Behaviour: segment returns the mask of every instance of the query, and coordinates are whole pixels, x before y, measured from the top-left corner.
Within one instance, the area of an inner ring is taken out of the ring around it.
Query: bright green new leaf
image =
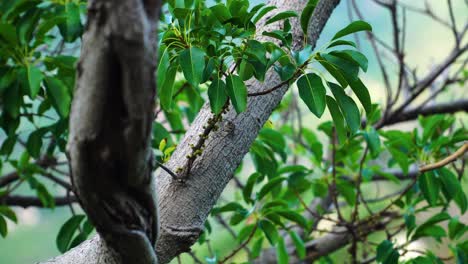
[[[227,99],[226,90],[226,86],[224,82],[220,79],[219,78],[215,78],[210,85],[208,89],[208,94],[210,102],[211,109],[215,114],[219,114],[223,108],[224,104],[225,104]]]
[[[247,104],[247,89],[244,83],[240,77],[236,75],[229,75],[226,79],[226,88],[227,94],[231,100],[232,103],[235,109],[238,114],[246,110]]]
[[[353,22],[341,30],[336,33],[332,39],[333,40],[337,39],[342,37],[356,32],[365,31],[372,31],[372,29],[371,25],[364,21],[359,20]]]
[[[300,96],[311,112],[316,116],[320,118],[325,110],[326,102],[326,91],[321,79],[319,76],[313,73],[309,73],[300,77],[296,83],[298,87]]]
[[[199,48],[195,47],[190,48],[186,49],[180,53],[179,58],[181,68],[187,81],[194,87],[198,87],[202,79],[205,66],[205,52]]]

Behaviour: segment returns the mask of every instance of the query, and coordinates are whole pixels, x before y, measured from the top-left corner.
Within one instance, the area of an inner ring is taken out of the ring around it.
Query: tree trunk
[[[161,263],[167,263],[176,256],[181,253],[189,250],[191,245],[198,239],[208,215],[226,185],[232,177],[234,171],[250,148],[258,133],[273,111],[277,107],[289,86],[285,85],[269,94],[249,98],[247,110],[238,116],[232,108],[223,116],[223,120],[219,125],[220,129],[210,134],[202,154],[195,161],[186,182],[182,183],[175,182],[169,174],[163,172],[157,176],[157,191],[159,198],[159,215],[161,222],[160,235],[157,242],[156,252]],[[117,263],[110,256],[110,251],[97,235],[61,256],[49,261],[51,263]],[[212,115],[208,104],[205,104],[173,154],[167,165],[173,171],[186,165],[187,160],[186,156],[192,152],[190,145],[196,143],[208,120]],[[321,0],[315,10],[309,26],[308,42],[314,46],[325,24],[339,0]],[[265,83],[251,82],[248,86],[249,92],[264,91],[282,82],[272,69],[267,74]],[[301,13],[307,1],[289,0],[273,0],[268,3],[278,7],[277,12],[292,10]],[[304,39],[297,19],[293,19],[293,48],[298,49],[302,48]],[[275,29],[281,26],[279,22],[263,27],[259,27],[259,32]],[[74,123],[81,120],[74,119]]]

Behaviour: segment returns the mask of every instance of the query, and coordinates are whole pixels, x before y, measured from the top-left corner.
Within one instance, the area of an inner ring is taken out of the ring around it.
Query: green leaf
[[[83,31],[83,25],[81,24],[80,13],[80,9],[79,5],[74,2],[68,2],[65,6],[64,11],[63,9],[64,14],[63,14],[66,18],[65,22],[58,24],[60,32],[66,42],[73,42],[80,37]]]
[[[445,168],[440,168],[442,169],[435,170],[434,173],[439,176],[437,177],[439,178],[441,183],[442,183],[442,190],[444,195],[447,199],[449,201],[455,197],[459,192],[463,192],[462,188],[459,181],[457,179],[455,175],[449,170]]]
[[[343,144],[346,140],[347,136],[346,135],[345,121],[343,115],[339,109],[338,105],[335,100],[331,97],[327,95],[326,97],[327,103],[328,108],[331,114],[335,127],[338,138],[340,144]]]
[[[286,245],[285,244],[284,239],[281,237],[279,237],[277,248],[277,263],[280,264],[288,264],[289,258]]]
[[[188,82],[194,87],[198,87],[202,79],[205,66],[205,52],[199,48],[195,47],[190,48],[186,49],[180,53],[179,58],[181,67],[185,77]]]
[[[416,240],[422,237],[428,237],[426,236],[432,237],[438,241],[440,241],[441,238],[446,236],[446,232],[443,228],[439,226],[434,225],[432,226],[428,226],[423,228],[419,228],[417,229],[412,237],[412,240]]]
[[[228,20],[232,17],[231,14],[225,4],[218,4],[217,5],[210,7],[210,9],[216,18],[222,23],[226,22]]]
[[[263,17],[269,12],[277,8],[276,6],[267,6],[263,8],[258,12],[258,13],[252,20],[253,23],[255,24]]]
[[[336,40],[332,42],[331,42],[329,46],[326,48],[330,48],[332,47],[346,45],[356,47],[356,44],[354,42],[345,40]]]
[[[68,117],[70,109],[71,101],[71,96],[68,89],[62,81],[56,78],[52,77],[45,77],[47,91],[50,97],[52,103],[54,107],[62,118]]]
[[[244,83],[240,77],[236,75],[229,75],[226,79],[226,90],[229,97],[235,109],[238,114],[246,110],[247,104],[247,89]]]
[[[307,220],[300,214],[296,212],[288,210],[274,210],[274,212],[287,219],[296,223],[300,226],[307,229],[308,228],[307,224]]]
[[[353,50],[343,50],[339,52],[343,53],[348,54],[362,69],[364,72],[367,72],[368,66],[368,60],[365,55],[364,55],[360,52]],[[334,53],[333,51],[332,54]]]
[[[278,240],[279,235],[277,230],[275,226],[270,221],[266,220],[260,220],[259,222],[259,226],[260,228],[264,233],[271,245],[274,246]]]
[[[300,19],[300,21],[301,27],[304,33],[304,35],[307,35],[307,31],[309,22],[315,8],[318,2],[318,0],[308,0],[308,2],[305,7],[301,14]]]
[[[467,210],[468,207],[468,203],[466,195],[464,192],[465,191],[461,191],[456,194],[453,199],[460,209],[461,213],[464,214]]]
[[[19,222],[18,221],[15,212],[10,208],[6,206],[0,206],[0,215],[2,215],[9,219],[15,223]]]
[[[219,78],[215,78],[210,85],[208,89],[208,95],[212,112],[216,114],[219,114],[223,108],[224,104],[225,104],[227,99],[226,90],[226,86],[224,82],[220,79]]]
[[[418,177],[418,183],[424,197],[431,206],[435,206],[437,203],[439,195],[440,188],[440,184],[439,181],[433,171],[429,171],[424,173]]]
[[[289,234],[295,246],[297,255],[298,255],[299,259],[304,259],[306,255],[306,251],[305,244],[301,237],[294,231],[289,231]]]
[[[356,32],[365,31],[372,31],[372,29],[371,25],[364,21],[359,20],[351,23],[347,26],[341,30],[336,33],[332,39],[333,40],[337,39],[342,37]]]
[[[10,24],[0,23],[0,45],[1,43],[5,43],[8,45],[12,46],[16,46],[18,41],[15,28],[14,26]]]
[[[436,238],[437,239],[441,237],[445,236],[445,231],[440,227],[434,225],[440,222],[445,221],[451,218],[449,214],[445,212],[442,212],[435,215],[430,218],[425,222],[415,229],[414,234],[412,237],[412,240],[415,240],[421,237],[428,236],[432,236]]]
[[[234,211],[241,212],[247,211],[246,210],[243,206],[236,202],[231,202],[219,208],[213,208],[211,212],[214,215],[225,212],[230,212]]]
[[[449,234],[449,238],[453,240],[461,237],[467,231],[468,227],[459,221],[458,217],[453,217],[455,218],[451,218],[448,225]]]
[[[161,47],[163,51],[160,56],[157,71],[157,88],[161,106],[165,110],[169,110],[171,109],[174,85],[175,76],[177,71],[177,67],[170,65],[170,61],[169,50],[165,47]]]
[[[39,92],[41,83],[44,78],[43,74],[38,68],[31,65],[28,65],[27,70],[28,81],[30,90],[30,95],[33,100]]]
[[[256,172],[252,174],[251,174],[248,179],[247,182],[242,190],[244,200],[247,202],[253,202],[252,198],[251,197],[253,188],[257,180],[261,175],[260,173]]]
[[[266,184],[262,187],[258,194],[257,198],[260,200],[261,199],[265,196],[275,187],[281,184],[287,178],[283,177],[278,177],[271,180]]]
[[[74,215],[64,223],[62,227],[60,229],[56,239],[56,243],[58,250],[62,253],[66,252],[69,248],[73,236],[77,230],[85,216],[83,215]]]
[[[6,237],[6,236],[8,232],[7,228],[7,224],[3,216],[0,215],[0,234],[2,237]]]
[[[379,245],[377,249],[377,254],[376,259],[378,263],[387,264],[398,264],[399,255],[398,251],[394,249],[393,244],[393,243],[387,240],[383,240]]]
[[[356,199],[356,195],[355,186],[349,182],[345,181],[338,181],[337,184],[337,189],[340,194],[344,197],[346,201],[349,205],[354,206]]]
[[[361,125],[361,121],[359,109],[355,103],[352,98],[346,95],[343,88],[333,83],[328,83],[331,90],[337,102],[338,106],[339,106],[350,129],[353,134],[357,132]]]
[[[342,87],[347,87],[348,83],[343,75],[339,69],[334,65],[325,60],[321,59],[318,59],[318,62],[335,78],[339,83]]]
[[[258,257],[260,255],[262,248],[264,238],[262,237],[260,237],[254,244],[252,247],[252,253],[251,257],[254,259]]]
[[[372,157],[375,158],[379,155],[381,145],[379,135],[377,131],[376,131],[374,127],[371,127],[368,132],[367,130],[364,135],[370,151]]]
[[[328,54],[320,54],[324,59],[335,66],[346,80],[347,83],[354,81],[358,79],[359,69],[359,65],[348,55],[344,53],[338,53],[334,51]]]
[[[39,157],[42,145],[42,139],[43,135],[48,131],[44,129],[38,129],[30,134],[26,143],[26,147],[28,151],[28,152],[32,157],[37,158]]]
[[[358,98],[365,110],[368,116],[372,113],[372,105],[370,96],[369,92],[367,88],[359,78],[355,81],[350,81],[348,82],[351,88]]]
[[[326,103],[326,91],[321,79],[319,76],[313,73],[309,73],[300,77],[297,82],[297,85],[299,90],[299,94],[301,98],[307,106],[312,113],[319,118],[321,117],[325,109]]]
[[[277,21],[282,20],[293,17],[297,17],[298,16],[296,12],[292,11],[285,11],[280,13],[279,13],[272,17],[266,21],[266,25],[273,23]]]
[[[20,87],[18,82],[16,82],[9,87],[7,88],[2,97],[3,101],[3,106],[6,111],[12,118],[16,118],[18,117],[20,112],[20,108],[22,104],[23,99],[21,93]]]

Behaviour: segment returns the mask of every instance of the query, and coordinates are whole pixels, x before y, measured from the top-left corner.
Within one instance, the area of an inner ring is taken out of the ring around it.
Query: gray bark
[[[204,223],[210,211],[241,161],[250,148],[258,133],[273,111],[279,104],[288,87],[284,86],[266,95],[249,98],[247,110],[238,116],[232,108],[223,117],[219,130],[210,134],[202,154],[195,161],[186,182],[181,184],[174,181],[170,175],[164,172],[157,176],[157,191],[159,198],[159,215],[161,222],[160,235],[157,242],[156,252],[161,263],[166,263],[179,254],[189,250],[191,245],[195,242],[203,229]],[[48,262],[53,263],[117,263],[109,256],[110,252],[99,237],[94,237],[63,255]],[[191,153],[190,144],[196,144],[205,124],[212,115],[208,103],[202,109],[173,154],[167,166],[174,171],[178,168],[185,166],[187,160],[186,156]],[[325,24],[339,0],[322,0],[317,7],[312,18],[308,39],[309,43],[314,46]],[[264,91],[282,82],[275,72],[268,71],[265,83],[253,82],[248,85],[250,92]],[[285,10],[293,10],[300,13],[303,9],[307,1],[287,0],[272,0],[269,4],[278,6],[277,12]],[[303,40],[298,21],[293,21],[295,49],[302,47]],[[273,28],[260,27],[259,33]],[[268,27],[280,27],[279,22]]]

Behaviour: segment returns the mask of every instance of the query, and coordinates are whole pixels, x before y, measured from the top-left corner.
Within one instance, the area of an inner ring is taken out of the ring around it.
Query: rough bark
[[[154,77],[156,56],[156,28],[161,4],[159,0],[144,1],[138,0],[113,1],[107,0],[95,0],[88,3],[88,20],[86,33],[84,34],[81,57],[77,69],[77,80],[70,118],[70,131],[67,149],[69,156],[73,186],[82,207],[109,249],[110,255],[105,258],[120,263],[157,263],[154,247],[158,232],[157,204],[154,179],[152,175],[153,163],[151,144],[151,129],[155,96]]]
[[[157,178],[157,191],[159,198],[159,214],[161,222],[160,235],[157,242],[157,254],[161,263],[166,263],[179,254],[189,250],[191,245],[196,241],[203,228],[206,218],[223,190],[259,132],[273,111],[277,107],[288,88],[287,84],[278,89],[266,95],[249,98],[247,110],[238,116],[232,108],[225,114],[219,130],[210,134],[202,154],[195,161],[186,182],[181,184],[174,181],[170,175],[163,171]],[[103,245],[102,239],[97,236],[73,249],[67,253],[50,261],[50,263],[113,263],[108,248]],[[212,115],[207,103],[200,112],[166,166],[174,171],[186,164],[186,156],[191,153],[190,144],[195,144],[208,120]],[[339,0],[322,0],[317,7],[310,22],[312,24],[308,41],[314,47],[325,24]],[[248,85],[249,92],[263,91],[281,83],[276,73],[268,71],[265,83],[253,82]],[[271,0],[269,4],[278,6],[277,12],[287,10],[302,11],[307,1],[287,0]],[[295,49],[299,49],[304,41],[300,29],[298,21],[293,21]],[[279,22],[271,25],[271,27],[279,27]],[[260,27],[259,32],[269,29]]]

